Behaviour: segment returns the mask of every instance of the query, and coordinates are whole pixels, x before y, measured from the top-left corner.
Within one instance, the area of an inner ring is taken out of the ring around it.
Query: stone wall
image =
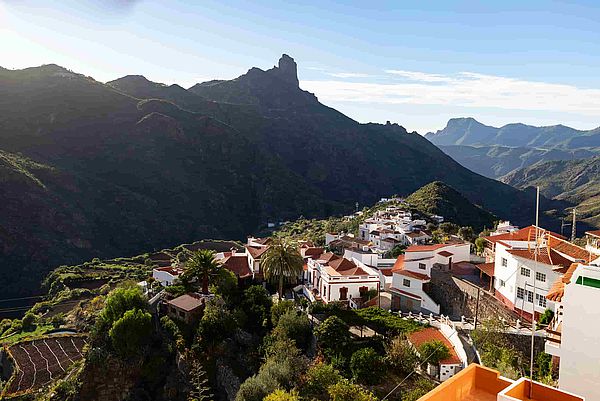
[[[514,325],[519,317],[515,312],[508,309],[492,295],[486,291],[469,282],[453,276],[447,272],[433,269],[431,272],[431,283],[426,292],[440,305],[442,314],[449,316],[454,320],[459,320],[462,315],[468,318],[475,318],[477,306],[477,297],[479,291],[479,311],[478,316],[479,322],[491,318],[504,318],[509,324]]]

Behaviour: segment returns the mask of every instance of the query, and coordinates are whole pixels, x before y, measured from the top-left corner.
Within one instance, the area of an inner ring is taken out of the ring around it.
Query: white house
[[[162,267],[153,269],[152,277],[164,287],[172,285],[176,283],[179,277],[184,271],[182,268],[178,267],[170,266]]]
[[[434,327],[428,327],[408,335],[407,338],[411,345],[417,350],[417,355],[419,352],[419,348],[424,344],[435,341],[443,343],[448,348],[450,356],[442,360],[437,364],[428,364],[427,373],[442,382],[452,377],[466,367],[467,363],[467,359],[466,354],[458,336],[452,327],[442,323],[441,331]],[[454,341],[452,341],[442,332],[445,331],[449,334]]]
[[[556,315],[548,327],[545,351],[554,356],[554,362],[559,364],[559,389],[571,392],[576,392],[590,400],[600,400],[600,371],[599,367],[600,355],[599,339],[600,327],[600,309],[597,304],[600,299],[600,258],[590,264],[573,264],[568,270],[563,277],[555,282],[548,296],[548,301],[555,305]]]
[[[499,235],[503,236],[510,235],[517,239],[494,240],[494,291],[496,298],[503,302],[508,308],[516,311],[527,320],[531,320],[534,309],[536,317],[547,309],[553,309],[552,305],[548,305],[546,297],[553,283],[562,277],[572,263],[589,261],[589,252],[582,248],[571,243],[554,233],[538,229],[538,249],[536,254],[535,236],[528,236],[526,240],[514,233]]]
[[[380,282],[379,273],[374,269],[355,259],[351,260],[343,258],[331,253],[325,253],[320,256],[313,259],[308,259],[307,263],[308,273],[308,282],[306,286],[311,298],[319,299],[326,303],[337,301],[348,302],[351,307],[356,307],[362,305],[362,298],[366,292],[373,290],[380,291]]]
[[[247,242],[245,246],[245,250],[251,272],[254,279],[262,279],[263,277],[262,272],[260,268],[260,260],[262,256],[267,250],[271,241],[271,238],[260,238],[248,237]]]
[[[593,230],[595,231],[590,231],[586,232],[586,239],[587,241],[586,246],[586,250],[594,255],[600,256],[600,230]]]

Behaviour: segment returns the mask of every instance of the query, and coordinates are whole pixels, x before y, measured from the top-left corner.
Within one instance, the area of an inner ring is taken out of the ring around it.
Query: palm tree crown
[[[220,263],[216,260],[214,251],[210,250],[199,250],[190,254],[189,257],[185,263],[186,269],[183,275],[184,281],[191,281],[191,279],[196,278],[202,282],[202,293],[208,294],[208,290],[209,282],[213,277],[217,276],[222,267]]]
[[[284,280],[291,279],[299,276],[303,270],[303,259],[299,252],[295,243],[279,238],[274,238],[269,247],[261,259],[261,268],[267,280],[278,281],[279,286],[278,289],[279,299],[281,299],[283,291],[283,284]]]

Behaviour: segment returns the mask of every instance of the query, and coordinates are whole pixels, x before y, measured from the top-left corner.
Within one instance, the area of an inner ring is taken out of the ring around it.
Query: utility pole
[[[477,329],[478,319],[478,315],[480,296],[480,289],[478,286],[477,291],[476,308],[475,315],[474,326],[474,330]]]
[[[576,208],[573,208],[572,223],[572,229],[571,238],[571,242],[574,242],[576,238]]]

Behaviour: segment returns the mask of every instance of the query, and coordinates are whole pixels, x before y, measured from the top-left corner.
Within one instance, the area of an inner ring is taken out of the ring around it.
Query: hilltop
[[[437,181],[429,184],[421,188],[406,198],[406,200],[411,206],[422,212],[443,216],[446,221],[454,223],[460,226],[469,226],[474,228],[477,233],[485,228],[492,228],[497,217],[478,206],[473,204],[460,193],[453,188],[442,182]]]

